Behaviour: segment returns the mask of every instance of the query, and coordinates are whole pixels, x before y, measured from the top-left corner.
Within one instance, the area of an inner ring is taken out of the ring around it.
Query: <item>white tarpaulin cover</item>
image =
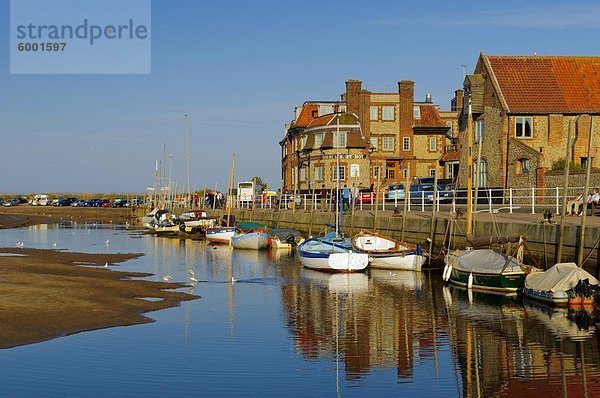
[[[577,285],[578,281],[587,279],[591,285],[599,285],[598,280],[586,271],[579,267],[574,263],[558,263],[544,272],[538,272],[529,274],[525,281],[525,287],[531,289],[542,291],[551,291],[555,293],[568,291]]]
[[[501,274],[503,269],[509,258],[508,256],[490,249],[476,249],[467,251],[458,257],[458,264],[457,268],[462,271],[495,274]],[[505,268],[504,272],[518,272],[522,271],[516,259],[512,258],[510,262]]]

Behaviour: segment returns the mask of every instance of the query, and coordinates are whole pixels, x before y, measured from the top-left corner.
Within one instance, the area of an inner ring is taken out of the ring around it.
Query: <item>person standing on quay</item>
[[[352,206],[355,206],[357,199],[359,195],[359,190],[355,183],[353,183],[351,191],[351,200]]]
[[[347,211],[349,209],[350,191],[347,186],[347,184],[345,184],[343,189],[342,191],[342,195],[343,211]]]
[[[327,211],[327,201],[328,191],[325,187],[325,183],[324,185],[323,183],[320,192],[321,208],[321,212],[322,210],[323,212]]]

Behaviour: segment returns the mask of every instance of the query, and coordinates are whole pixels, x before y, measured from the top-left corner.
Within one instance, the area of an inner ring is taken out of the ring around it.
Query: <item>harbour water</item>
[[[141,252],[143,257],[118,265],[113,269],[154,273],[150,280],[160,280],[168,274],[176,281],[187,281],[191,269],[199,283],[184,290],[202,297],[167,310],[147,314],[155,323],[93,331],[0,351],[4,395],[13,397],[110,396],[303,396],[552,397],[600,397],[600,335],[585,314],[569,313],[519,299],[478,294],[443,286],[439,273],[409,273],[371,270],[368,274],[332,275],[303,269],[295,255],[270,251],[237,251],[225,246],[214,247],[200,241],[159,238],[128,231],[118,227],[83,223],[75,226],[42,226],[0,231],[0,246],[11,247],[22,241],[28,247],[76,251],[108,253]]]

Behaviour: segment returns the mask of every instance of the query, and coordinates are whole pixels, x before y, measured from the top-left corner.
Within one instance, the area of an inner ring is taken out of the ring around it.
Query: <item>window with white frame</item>
[[[378,120],[378,107],[376,106],[371,106],[370,109],[370,120]]]
[[[394,151],[395,147],[395,137],[382,137],[382,150],[385,151]]]
[[[405,179],[409,177],[409,169],[405,168],[404,170],[403,168],[403,178]]]
[[[334,181],[338,181],[338,176],[340,180],[345,180],[346,178],[346,170],[345,166],[339,166],[339,169],[337,166],[333,166],[333,172],[332,170],[333,179]],[[337,173],[336,171],[337,168]]]
[[[420,106],[416,105],[413,109],[413,115],[414,119],[419,120],[421,115],[420,110]]]
[[[299,181],[302,182],[306,181],[306,168],[300,168],[299,171]]]
[[[437,137],[429,137],[429,151],[436,151],[437,149]]]
[[[395,119],[395,107],[393,106],[382,106],[382,120],[390,121]]]
[[[316,166],[314,170],[315,176],[315,180],[318,181],[323,181],[324,179],[324,170],[323,166]]]
[[[533,117],[516,117],[515,126],[515,136],[518,138],[532,138],[532,131]]]
[[[353,178],[359,178],[360,176],[360,165],[358,164],[351,164],[350,167],[350,177]]]
[[[334,131],[333,134],[333,147],[336,148],[345,148],[347,145],[347,132],[342,131],[340,132]]]
[[[479,183],[479,188],[486,188],[487,186],[487,163],[485,160],[481,160],[480,165],[480,169],[478,173],[477,168],[477,164],[476,162],[473,166],[473,170],[475,175],[475,178],[479,177],[478,185]]]
[[[485,128],[485,124],[484,120],[477,120],[475,126],[475,142],[483,142],[485,137],[484,132]]]
[[[314,147],[316,148],[320,148],[322,145],[323,140],[324,136],[324,134],[322,133],[316,133],[315,136],[315,140]]]
[[[410,151],[410,137],[403,137],[403,151]]]
[[[379,177],[380,166],[373,166],[372,169],[373,179],[378,179]]]
[[[307,135],[305,134],[306,135],[302,135],[300,143],[300,150],[306,149],[305,148],[307,140]]]
[[[371,137],[370,140],[370,144],[373,151],[377,151],[378,149],[378,138],[376,137]]]
[[[435,177],[436,173],[436,169],[434,168],[430,169],[429,168],[429,173],[430,177]]]

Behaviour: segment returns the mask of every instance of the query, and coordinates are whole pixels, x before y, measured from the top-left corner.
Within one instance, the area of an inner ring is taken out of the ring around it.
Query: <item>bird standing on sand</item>
[[[233,284],[238,281],[236,280],[238,279],[235,279],[232,275],[231,279],[231,283]]]
[[[165,275],[167,276],[163,277],[163,280],[168,282],[169,281],[173,279],[170,275]]]
[[[51,244],[53,245],[52,246],[55,248],[57,247],[57,243],[55,242]]]
[[[107,268],[108,267],[108,263],[106,262],[104,266],[104,268]]]
[[[23,248],[24,247],[24,243],[22,242],[17,242],[16,245],[16,247],[21,248]]]
[[[192,276],[189,277],[190,281],[191,281],[195,283],[199,281],[194,277]]]

